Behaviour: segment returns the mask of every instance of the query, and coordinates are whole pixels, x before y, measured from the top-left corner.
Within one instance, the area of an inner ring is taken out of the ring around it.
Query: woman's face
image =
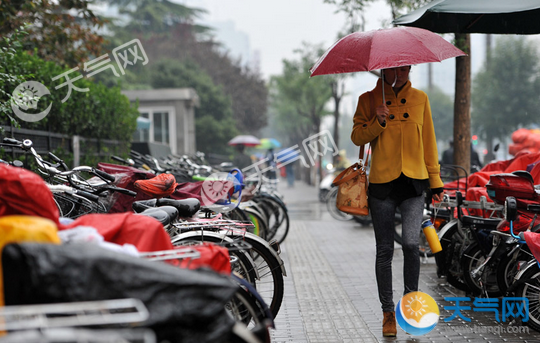
[[[387,69],[383,70],[385,82],[390,85],[394,85],[394,87],[399,88],[403,87],[409,79],[410,66],[402,66],[404,67],[399,67]],[[395,86],[394,84],[395,81]]]

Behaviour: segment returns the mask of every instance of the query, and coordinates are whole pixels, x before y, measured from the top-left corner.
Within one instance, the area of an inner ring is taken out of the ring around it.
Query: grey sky
[[[266,79],[271,75],[280,74],[282,69],[282,59],[287,58],[294,58],[293,51],[300,46],[303,41],[313,44],[322,43],[325,48],[331,46],[336,39],[339,31],[344,27],[345,17],[342,13],[335,13],[336,7],[325,3],[321,0],[178,0],[174,1],[193,7],[205,8],[210,12],[203,18],[211,22],[234,21],[236,30],[249,34],[250,47],[252,51],[259,51],[261,72]],[[366,30],[381,28],[381,23],[384,19],[389,20],[391,12],[386,8],[385,1],[381,0],[371,6],[366,19]]]

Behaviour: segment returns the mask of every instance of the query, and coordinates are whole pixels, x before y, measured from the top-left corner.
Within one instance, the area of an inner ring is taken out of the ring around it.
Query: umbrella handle
[[[381,82],[382,88],[382,94],[383,104],[385,104],[385,100],[384,83],[385,83],[384,80],[384,76],[383,69],[381,69],[381,76],[382,84]]]
[[[383,106],[386,103],[385,100],[384,83],[385,83],[384,78],[383,68],[382,70],[381,68],[381,72],[382,88],[382,92]],[[387,122],[385,121],[384,121],[383,124]]]

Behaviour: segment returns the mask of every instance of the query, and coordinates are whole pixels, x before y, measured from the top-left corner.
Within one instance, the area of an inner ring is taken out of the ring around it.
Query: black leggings
[[[384,312],[391,312],[395,310],[393,299],[392,276],[392,263],[394,248],[394,219],[397,206],[400,209],[402,218],[402,237],[403,241],[402,246],[404,258],[403,272],[404,278],[404,294],[418,290],[418,284],[420,264],[419,253],[419,236],[423,216],[424,202],[424,195],[422,195],[405,200],[399,204],[394,200],[389,197],[383,200],[372,197],[368,198],[376,239],[376,274],[379,297]]]

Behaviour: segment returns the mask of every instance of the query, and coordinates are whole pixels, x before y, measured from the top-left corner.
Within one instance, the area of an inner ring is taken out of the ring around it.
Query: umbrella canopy
[[[277,140],[273,138],[262,138],[260,141],[260,143],[257,147],[257,148],[262,149],[274,149],[279,148],[281,147],[281,143]]]
[[[449,58],[466,55],[466,54],[438,35],[427,30],[414,27],[396,27],[388,29],[383,29],[365,32],[356,32],[343,37],[324,53],[310,70],[311,76],[366,71],[391,68],[429,62],[439,62]]]
[[[517,1],[501,0],[436,0],[416,10],[396,19],[393,24],[424,28],[439,33],[480,33],[503,34],[536,34],[540,32],[540,0],[521,0]]]
[[[252,147],[257,146],[262,142],[259,139],[254,136],[250,135],[238,135],[229,141],[228,144],[229,145],[233,146],[238,145],[243,145],[248,147]]]

